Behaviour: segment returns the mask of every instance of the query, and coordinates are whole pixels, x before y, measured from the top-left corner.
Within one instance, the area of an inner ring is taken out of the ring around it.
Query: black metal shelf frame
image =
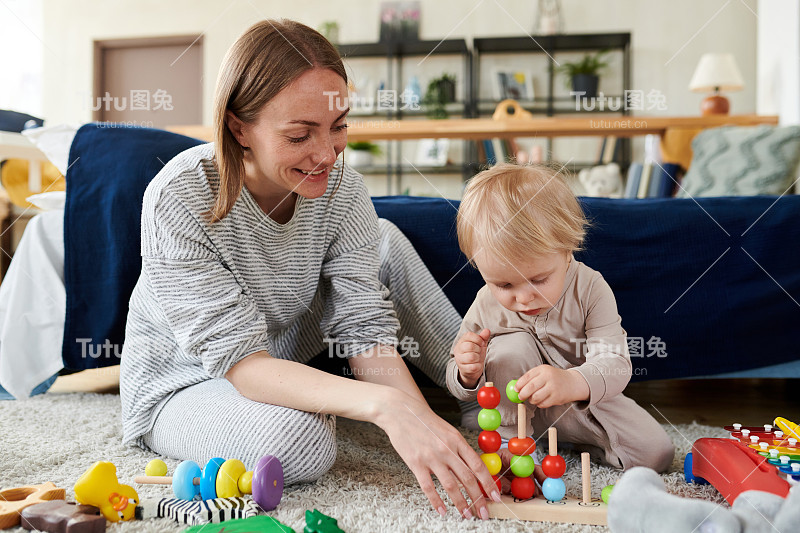
[[[403,86],[402,67],[405,59],[416,56],[441,55],[457,55],[463,63],[464,100],[459,102],[463,118],[474,118],[493,112],[494,106],[489,109],[489,105],[497,101],[480,96],[480,68],[483,53],[544,53],[554,58],[557,53],[607,50],[622,52],[622,68],[621,77],[623,94],[631,88],[631,33],[607,33],[603,34],[563,34],[543,36],[534,36],[475,38],[470,49],[464,39],[454,39],[380,43],[342,44],[337,46],[344,60],[351,58],[387,58],[387,87],[402,91]],[[523,108],[535,114],[554,116],[561,114],[591,113],[596,111],[578,111],[563,105],[572,98],[557,97],[553,94],[556,75],[554,62],[549,60],[547,72],[547,92],[545,96],[522,102]],[[393,184],[400,185],[404,173],[408,173],[409,165],[403,163],[401,141],[388,142],[386,171],[387,179],[387,192],[392,193]],[[468,179],[481,164],[477,160],[477,152],[474,142],[464,141],[465,160],[462,164],[448,165],[440,172],[447,170],[461,171],[463,178]],[[423,112],[398,110],[386,111],[384,116],[391,121],[405,117],[420,116]],[[620,139],[622,166],[630,162],[631,152],[629,139]],[[629,110],[624,106],[617,112],[624,116],[629,114]],[[548,138],[548,155],[552,150],[552,140]],[[454,104],[448,104],[448,110],[453,110]]]

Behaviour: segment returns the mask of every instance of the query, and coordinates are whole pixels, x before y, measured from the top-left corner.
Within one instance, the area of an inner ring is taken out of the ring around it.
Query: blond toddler
[[[633,373],[625,335],[612,290],[601,274],[573,258],[573,252],[580,250],[588,223],[577,199],[559,174],[547,167],[500,164],[475,176],[468,184],[458,213],[457,230],[461,249],[486,281],[462,322],[447,368],[447,386],[457,399],[472,400],[486,381],[491,381],[503,391],[510,380],[517,379],[516,389],[527,407],[527,432],[538,440],[552,425],[558,429],[559,443],[571,443],[576,450],[589,451],[595,459],[617,468],[644,466],[663,472],[673,463],[674,446],[662,427],[642,408],[622,394]],[[499,409],[503,423],[498,430],[504,439],[516,436],[517,407],[503,395]]]

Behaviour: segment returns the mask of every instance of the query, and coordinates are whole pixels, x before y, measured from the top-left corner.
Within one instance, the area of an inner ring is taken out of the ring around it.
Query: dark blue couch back
[[[580,198],[591,224],[583,251],[576,258],[602,273],[614,291],[623,324],[629,336],[637,380],[673,378],[730,372],[796,360],[800,355],[794,336],[800,322],[800,255],[795,248],[800,241],[800,196],[680,199],[624,200]],[[456,201],[426,198],[387,197],[373,199],[378,215],[393,221],[408,237],[462,316],[483,282],[458,249],[455,229]]]
[[[623,324],[630,337],[642,339],[641,357],[634,357],[635,379],[657,379],[729,372],[796,360],[800,352],[794,338],[800,319],[800,255],[795,248],[800,241],[800,196],[776,197],[630,200],[581,199],[592,224],[580,260],[601,272],[615,292]],[[77,370],[119,364],[114,354],[123,343],[127,304],[141,266],[139,245],[141,201],[145,187],[168,159],[201,141],[161,131],[142,128],[107,128],[89,124],[78,131],[70,153],[65,220],[65,280],[67,291],[67,312],[63,348],[65,368]],[[483,282],[459,250],[454,226],[458,202],[431,198],[390,197],[373,199],[378,215],[392,221],[405,233],[459,312],[464,313]],[[114,346],[111,357],[86,358],[87,348],[75,339],[94,339],[94,343]]]

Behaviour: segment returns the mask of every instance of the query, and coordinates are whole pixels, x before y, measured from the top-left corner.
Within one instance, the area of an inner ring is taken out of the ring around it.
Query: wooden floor
[[[647,410],[661,423],[681,424],[694,422],[714,426],[730,425],[735,422],[755,426],[770,423],[776,417],[781,416],[794,421],[800,421],[800,379],[704,379],[700,380],[669,380],[640,382],[629,384],[625,393]],[[104,369],[90,370],[58,378],[48,393],[84,392],[119,393],[119,366]],[[424,387],[423,391],[434,409],[451,422],[458,422],[458,409],[453,399],[443,389]]]

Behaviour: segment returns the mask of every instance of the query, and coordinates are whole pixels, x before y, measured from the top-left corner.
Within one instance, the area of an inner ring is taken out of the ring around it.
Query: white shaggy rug
[[[605,527],[497,520],[462,520],[452,507],[444,519],[433,511],[413,476],[394,451],[385,435],[376,426],[339,418],[338,423],[338,456],[333,468],[317,483],[287,487],[279,507],[269,514],[300,532],[304,529],[304,510],[315,508],[336,519],[345,532],[506,532],[515,531],[592,532],[609,531]],[[122,446],[118,394],[46,394],[24,401],[0,401],[0,430],[2,449],[0,456],[0,489],[51,482],[67,490],[68,499],[74,500],[73,484],[88,467],[99,459],[116,464],[120,482],[134,486],[142,499],[170,496],[171,488],[164,486],[136,486],[131,479],[144,473],[145,465],[156,456],[140,449]],[[685,485],[682,469],[683,458],[698,437],[727,437],[723,429],[693,424],[665,428],[676,444],[676,457],[669,474],[662,476],[670,492],[683,496],[701,498],[727,505],[712,486]],[[179,531],[187,527],[164,519],[122,523],[109,528],[112,533],[148,533]],[[580,497],[580,471],[577,455],[564,453],[568,468],[564,478],[569,496]],[[598,497],[601,488],[619,479],[620,471],[592,465],[593,497]],[[466,432],[467,440],[477,449],[477,432]],[[166,459],[171,473],[178,461]],[[20,532],[25,530],[18,528],[7,531]]]

